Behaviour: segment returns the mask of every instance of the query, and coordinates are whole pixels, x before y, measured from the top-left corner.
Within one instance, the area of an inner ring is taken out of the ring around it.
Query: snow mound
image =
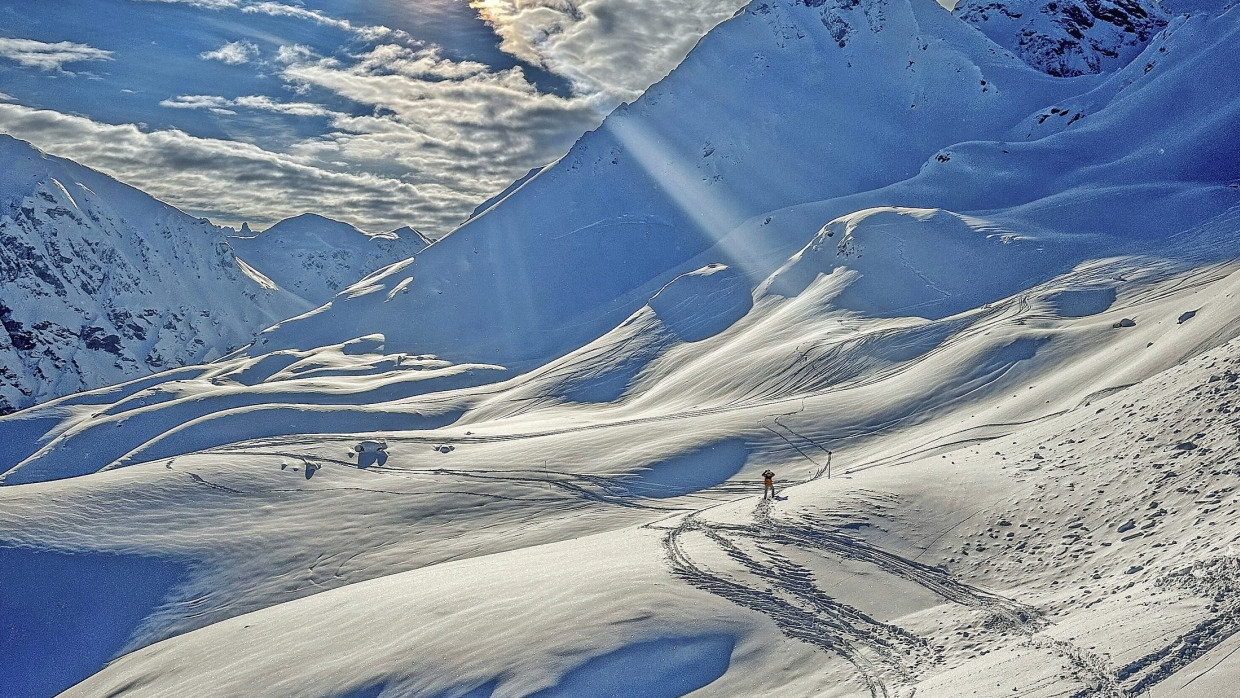
[[[933,319],[944,317],[1003,298],[1028,285],[1061,263],[1036,240],[999,229],[991,222],[938,209],[879,207],[860,211],[831,221],[821,228],[812,241],[764,284],[762,291],[783,296],[797,296],[822,274],[848,274],[848,283],[831,301],[835,307],[873,316],[917,315]]]
[[[651,298],[649,304],[661,321],[679,338],[689,342],[698,341],[719,333],[747,314],[752,307],[751,289],[747,277],[723,264],[714,263],[679,276],[670,282]]]
[[[384,350],[385,338],[383,334],[374,334],[348,341],[342,345],[341,350],[344,355],[354,356],[372,354],[383,354]]]

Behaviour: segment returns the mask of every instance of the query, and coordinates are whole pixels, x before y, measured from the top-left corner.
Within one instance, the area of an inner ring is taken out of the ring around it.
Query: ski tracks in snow
[[[925,565],[884,550],[846,532],[823,517],[804,515],[793,521],[772,517],[772,502],[763,499],[755,509],[752,523],[717,523],[702,517],[703,510],[689,514],[666,533],[663,543],[672,572],[691,585],[768,616],[786,636],[804,641],[851,663],[872,696],[892,697],[895,685],[914,683],[921,671],[941,661],[941,653],[926,639],[895,624],[884,622],[820,590],[810,570],[790,557],[809,553],[873,565],[882,572],[916,584],[946,600],[988,614],[984,627],[993,632],[1031,637],[1045,625],[1038,611],[1011,599],[965,584],[940,568]],[[728,559],[727,570],[710,568],[697,560],[718,551]],[[687,536],[709,542],[716,549],[690,556]]]

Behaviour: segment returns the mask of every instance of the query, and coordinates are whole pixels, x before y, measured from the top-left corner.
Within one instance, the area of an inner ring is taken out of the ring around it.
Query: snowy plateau
[[[302,698],[670,696],[1235,696],[1240,680],[1240,58],[1240,8],[1209,0],[966,1],[950,12],[931,0],[755,0],[709,33],[671,74],[430,246],[411,229],[374,237],[310,215],[255,233],[213,227],[90,170],[2,139],[3,396],[12,413],[0,418],[0,697],[291,696]],[[762,471],[775,471],[775,498],[762,499]]]

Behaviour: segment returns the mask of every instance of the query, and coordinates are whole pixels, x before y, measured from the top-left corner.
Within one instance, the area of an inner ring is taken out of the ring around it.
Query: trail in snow
[[[712,523],[702,510],[687,514],[665,534],[664,544],[673,572],[695,586],[768,616],[788,635],[844,657],[857,668],[873,696],[889,696],[891,682],[909,684],[923,670],[941,660],[926,640],[898,626],[880,621],[822,592],[816,585],[812,572],[788,558],[785,551],[809,552],[871,564],[883,572],[916,583],[946,600],[985,612],[991,619],[984,624],[992,632],[1032,635],[1045,624],[1037,611],[1010,599],[972,587],[942,570],[891,554],[842,531],[839,519],[804,514],[792,523],[772,516],[773,502],[764,499],[754,508],[752,524]],[[689,534],[699,534],[719,548],[747,574],[711,569],[694,561],[682,540]]]

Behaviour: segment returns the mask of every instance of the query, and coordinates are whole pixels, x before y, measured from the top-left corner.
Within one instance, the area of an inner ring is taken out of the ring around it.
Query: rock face
[[[308,307],[292,295],[261,283],[241,269],[226,239],[227,230],[189,216],[137,190],[69,161],[48,156],[24,142],[0,135],[0,240],[0,413],[6,413],[46,399],[187,364],[211,360],[249,341],[260,328]]]
[[[1125,65],[1140,52],[1157,31],[1166,26],[1168,18],[1161,6],[1149,0],[1035,0],[1031,2],[996,2],[992,0],[963,0],[952,12],[961,19],[975,26],[998,44],[1010,50],[1029,65],[1052,76],[1067,77],[1110,72]]]

